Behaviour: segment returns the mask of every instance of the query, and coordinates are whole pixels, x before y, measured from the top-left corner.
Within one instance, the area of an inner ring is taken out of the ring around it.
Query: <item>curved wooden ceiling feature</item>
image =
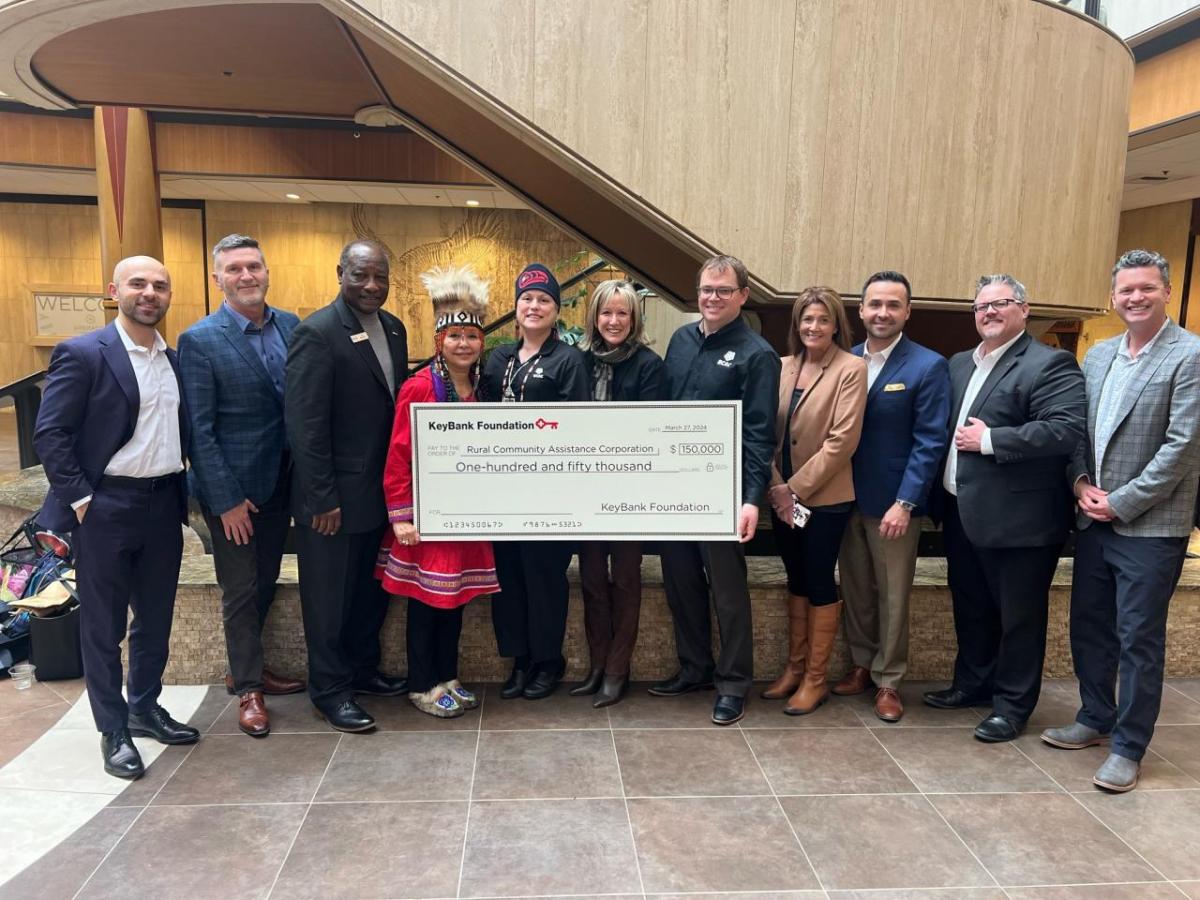
[[[46,42],[33,56],[32,67],[38,76],[77,105],[120,104],[148,108],[201,109],[264,114],[351,118],[358,109],[381,101],[354,48],[344,39],[338,19],[320,5],[295,3],[206,6],[128,15],[69,31]]]

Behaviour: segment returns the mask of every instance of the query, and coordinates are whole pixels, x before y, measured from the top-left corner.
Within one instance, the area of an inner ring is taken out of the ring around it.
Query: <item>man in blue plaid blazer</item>
[[[222,590],[222,607],[229,665],[226,688],[239,696],[239,728],[254,737],[267,735],[270,726],[262,695],[303,691],[304,682],[278,677],[264,667],[261,630],[273,599],[289,522],[290,461],[283,418],[287,348],[299,319],[295,314],[267,306],[269,271],[257,240],[235,233],[220,240],[213,248],[213,280],[224,296],[223,306],[185,331],[179,338],[181,378],[191,420],[189,489],[200,505],[211,534],[216,575]]]
[[[1170,294],[1169,265],[1161,255],[1145,250],[1125,252],[1113,268],[1112,307],[1126,326],[1126,333],[1092,347],[1083,364],[1088,396],[1088,432],[1075,454],[1068,474],[1077,500],[1077,542],[1071,598],[1071,644],[1082,704],[1073,724],[1043,731],[1042,740],[1057,747],[1076,749],[1111,742],[1110,753],[1092,780],[1103,789],[1123,792],[1136,786],[1140,761],[1151,739],[1161,700],[1168,606],[1180,574],[1192,525],[1200,468],[1200,340],[1171,321],[1165,311]]]

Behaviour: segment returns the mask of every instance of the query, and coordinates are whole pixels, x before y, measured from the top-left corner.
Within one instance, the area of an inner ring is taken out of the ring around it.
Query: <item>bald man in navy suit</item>
[[[102,329],[60,343],[53,352],[33,440],[51,486],[37,521],[55,531],[71,531],[81,603],[81,642],[88,696],[100,738],[105,770],[116,777],[138,778],[145,769],[130,736],[152,737],[166,745],[196,742],[199,731],[176,721],[157,703],[167,658],[187,510],[183,460],[189,434],[176,357],[156,329],[171,304],[171,279],[165,267],[154,258],[139,256],[119,261],[107,290],[119,309],[116,320]],[[129,636],[128,700],[122,696],[121,641],[125,638],[130,607],[134,614]]]

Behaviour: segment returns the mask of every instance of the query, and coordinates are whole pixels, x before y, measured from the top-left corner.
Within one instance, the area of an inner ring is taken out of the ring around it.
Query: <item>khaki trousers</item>
[[[869,669],[875,685],[897,689],[906,672],[908,664],[908,605],[914,577],[922,519],[914,518],[904,536],[894,540],[886,540],[879,535],[880,519],[866,516],[855,508],[846,530],[839,556],[839,571],[846,635],[854,665]]]

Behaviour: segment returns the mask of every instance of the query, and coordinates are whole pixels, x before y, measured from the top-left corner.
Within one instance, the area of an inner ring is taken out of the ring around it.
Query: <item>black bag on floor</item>
[[[30,621],[30,661],[36,665],[36,677],[42,681],[59,680],[79,678],[83,676],[83,668],[80,639],[80,607],[77,603],[60,613],[52,616],[33,616]]]

